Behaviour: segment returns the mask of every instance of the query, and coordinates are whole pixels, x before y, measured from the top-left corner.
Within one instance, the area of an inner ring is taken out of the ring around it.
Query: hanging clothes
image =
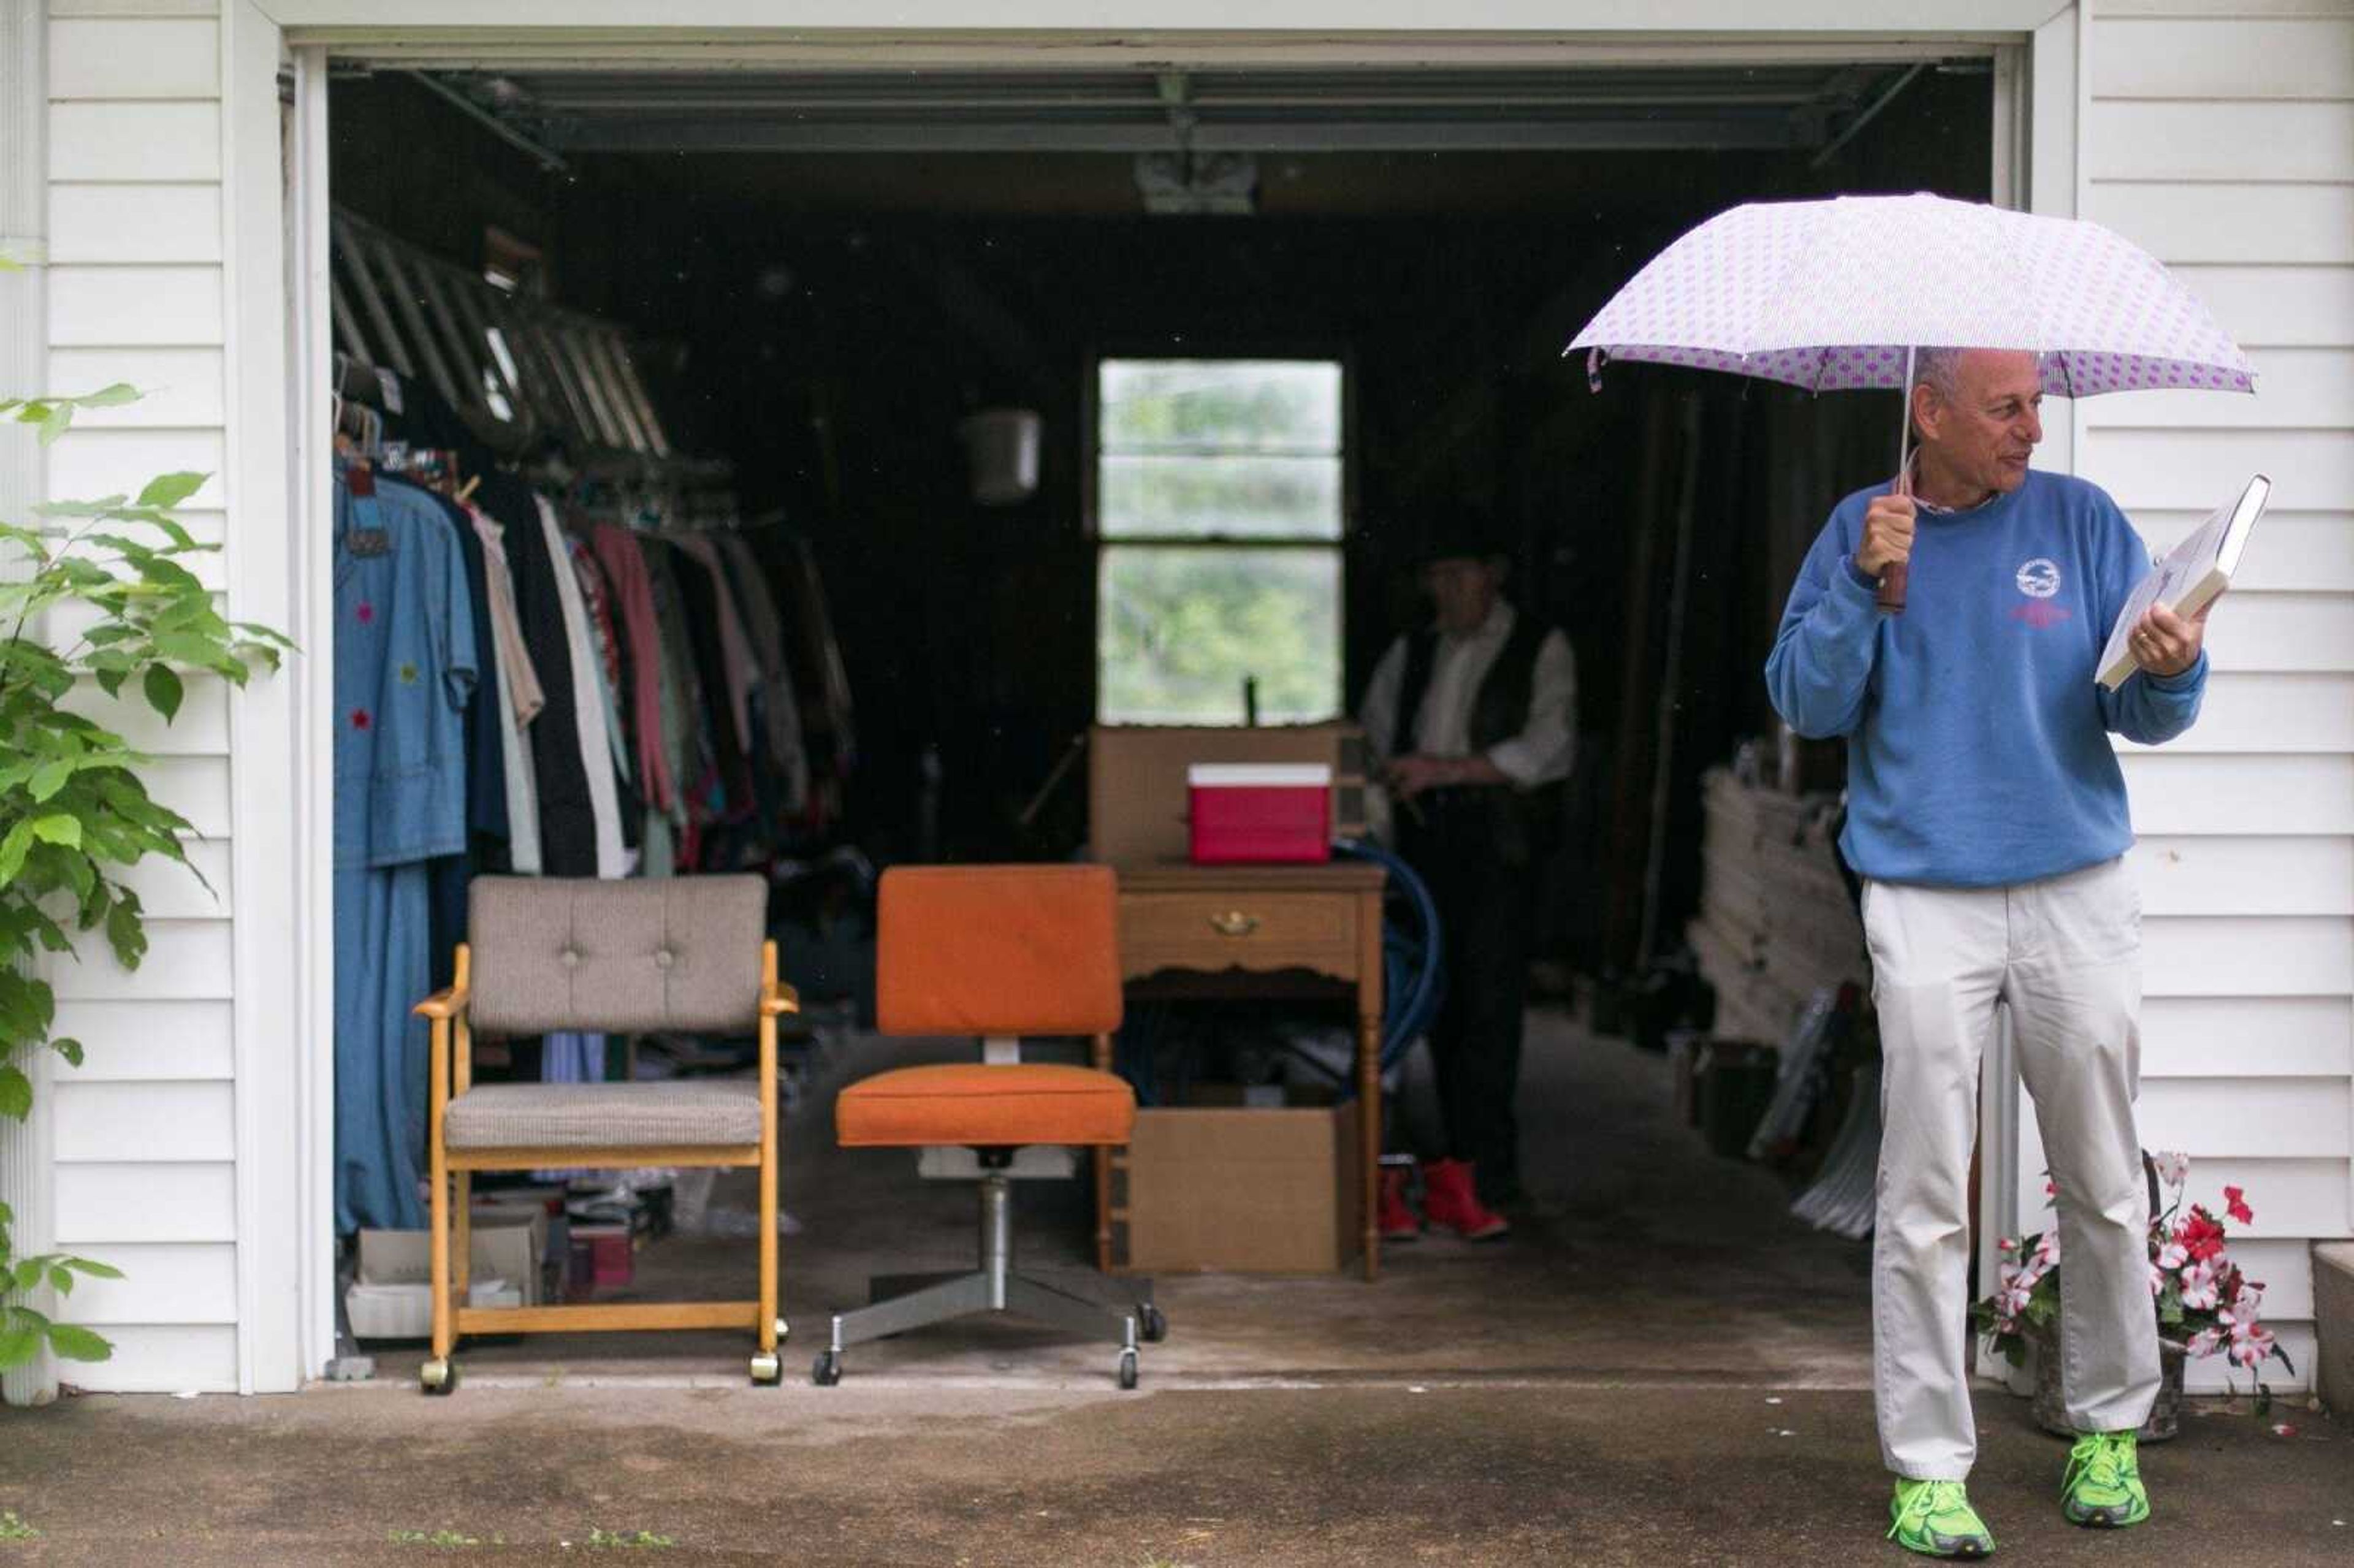
[[[659,536],[649,536],[640,543],[651,588],[665,687],[661,732],[678,797],[669,820],[678,834],[673,854],[675,864],[690,867],[697,863],[702,827],[708,816],[705,805],[716,769],[708,732],[708,713],[688,631],[686,604],[677,578],[674,551]]]
[[[783,620],[753,547],[741,535],[723,534],[716,542],[732,567],[731,581],[743,600],[746,619],[760,669],[765,742],[782,780],[782,809],[796,817],[805,810],[809,798],[810,770],[801,716],[786,653]]]
[[[751,695],[759,682],[758,665],[734,598],[726,585],[729,569],[714,541],[706,535],[688,535],[677,537],[676,546],[702,567],[712,582],[718,628],[721,667],[737,750],[748,758],[754,750],[755,739],[751,715]]]
[[[666,813],[676,809],[677,793],[663,728],[666,660],[657,623],[652,580],[637,536],[628,529],[608,524],[594,530],[591,543],[613,591],[634,657],[627,699],[633,720],[638,779],[649,808]]]
[[[685,609],[684,624],[697,681],[712,714],[705,731],[711,747],[713,766],[701,783],[699,813],[705,825],[731,824],[748,819],[753,806],[753,787],[746,748],[738,736],[748,734],[748,723],[739,726],[735,718],[729,693],[728,662],[721,629],[724,593],[712,568],[682,540],[673,540],[675,577]]]
[[[608,879],[627,876],[631,860],[623,842],[620,804],[613,767],[614,749],[607,724],[607,703],[599,665],[578,580],[553,505],[542,497],[535,497],[544,550],[553,577],[569,669],[578,767],[588,800],[592,858],[588,870],[558,874],[588,874]],[[543,842],[546,842],[546,818],[543,810]]]
[[[334,493],[334,922],[338,959],[335,974],[335,1222],[340,1234],[366,1226],[417,1229],[424,1223],[418,1188],[426,1116],[427,1027],[410,1010],[430,989],[429,861],[465,852],[468,832],[465,711],[476,687],[479,665],[464,557],[451,523],[427,493],[341,474]]]
[[[469,519],[482,546],[494,659],[499,673],[497,698],[503,773],[510,827],[508,869],[519,876],[542,874],[538,816],[539,801],[531,747],[525,729],[545,707],[546,698],[524,641],[502,526],[485,512],[472,509]]]
[[[643,807],[632,762],[634,720],[625,696],[631,654],[627,639],[612,610],[609,585],[588,546],[578,533],[567,531],[565,539],[580,590],[597,663],[624,849],[633,852],[640,848]]]
[[[379,475],[377,485],[396,487],[441,513],[464,568],[469,620],[478,655],[477,686],[464,711],[468,845],[462,853],[437,857],[429,863],[429,948],[432,988],[440,991],[454,981],[455,948],[467,939],[468,889],[474,874],[508,868],[510,834],[499,720],[500,694],[488,609],[487,562],[463,507],[440,493]]]
[[[563,588],[572,573],[556,571],[560,554],[551,554],[536,494],[521,479],[502,472],[485,476],[476,497],[502,527],[522,635],[543,689],[544,708],[529,726],[529,747],[537,797],[542,872],[551,877],[599,875],[599,837],[588,773],[584,769],[578,694]]]

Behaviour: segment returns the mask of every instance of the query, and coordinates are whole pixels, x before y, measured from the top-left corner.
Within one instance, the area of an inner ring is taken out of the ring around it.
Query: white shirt
[[[1413,733],[1420,736],[1422,755],[1455,758],[1471,754],[1468,730],[1479,687],[1511,636],[1518,617],[1511,606],[1500,600],[1480,627],[1468,633],[1440,635],[1430,678],[1413,732],[1402,732],[1397,719],[1411,640],[1402,637],[1385,652],[1371,681],[1360,716],[1373,753],[1385,761],[1401,754]],[[1575,760],[1575,662],[1565,637],[1556,629],[1541,641],[1534,665],[1529,718],[1519,734],[1488,749],[1486,758],[1519,787],[1531,788],[1566,778]]]
[[[567,546],[552,504],[543,496],[536,501],[545,537],[555,569],[556,584],[570,655],[580,750],[588,789],[595,832],[597,876],[607,879],[626,877],[633,871],[635,856],[625,845],[614,766],[616,752],[607,724],[607,701],[588,614]]]

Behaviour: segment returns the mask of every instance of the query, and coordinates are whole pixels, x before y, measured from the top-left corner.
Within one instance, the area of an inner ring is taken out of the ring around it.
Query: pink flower
[[[2274,1352],[2274,1338],[2271,1331],[2256,1325],[2249,1325],[2244,1335],[2235,1332],[2229,1352],[2229,1358],[2234,1364],[2253,1370]]]
[[[2203,1359],[2213,1355],[2221,1346],[2224,1337],[2221,1330],[2211,1328],[2197,1332],[2186,1344],[2186,1354],[2191,1359]]]
[[[2185,1270],[2181,1277],[2180,1298],[2184,1308],[2200,1310],[2213,1309],[2219,1305],[2220,1283],[2217,1272],[2211,1262],[2200,1262]]]
[[[1997,1295],[1999,1315],[2006,1319],[2017,1318],[2025,1311],[2040,1276],[2017,1266],[2006,1265],[2001,1269],[1999,1285]]]
[[[2034,1255],[2035,1262],[2040,1266],[2039,1273],[2056,1266],[2060,1259],[2060,1241],[2058,1233],[2056,1229],[2043,1233],[2039,1238]]]
[[[2252,1224],[2254,1217],[2253,1211],[2244,1200],[2243,1190],[2235,1186],[2226,1186],[2223,1190],[2227,1211],[2231,1218],[2243,1224]]]
[[[2153,1161],[2162,1182],[2169,1188],[2179,1189],[2186,1182],[2190,1161],[2188,1154],[2177,1151],[2159,1151],[2153,1156]]]
[[[2188,1250],[2178,1241],[2169,1241],[2160,1246],[2156,1258],[2157,1266],[2164,1270],[2170,1271],[2181,1268],[2189,1259]]]
[[[2162,1296],[2168,1280],[2168,1273],[2153,1262],[2148,1268],[2148,1286],[2150,1293],[2154,1298]]]

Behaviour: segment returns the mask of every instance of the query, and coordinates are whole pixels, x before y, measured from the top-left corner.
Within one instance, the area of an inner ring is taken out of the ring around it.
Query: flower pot
[[[2059,1324],[2057,1319],[2028,1329],[2029,1341],[2035,1352],[2036,1378],[2031,1407],[2038,1425],[2055,1435],[2073,1437],[2078,1435],[2068,1418],[2062,1385]],[[2158,1393],[2148,1419],[2137,1434],[2142,1442],[2161,1442],[2178,1436],[2183,1392],[2185,1355],[2180,1349],[2160,1343],[2161,1380]]]

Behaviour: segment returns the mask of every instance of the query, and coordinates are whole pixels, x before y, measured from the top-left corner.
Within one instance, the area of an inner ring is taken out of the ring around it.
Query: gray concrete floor
[[[842,1387],[748,1388],[732,1336],[528,1340],[470,1350],[468,1385],[449,1401],[421,1399],[394,1357],[380,1381],[277,1400],[80,1398],[37,1412],[0,1411],[0,1503],[41,1534],[0,1542],[0,1562],[206,1563],[573,1562],[602,1531],[663,1537],[675,1562],[876,1564],[1225,1565],[1622,1563],[1912,1561],[1878,1540],[1886,1520],[1869,1400],[1863,1249],[1793,1226],[1774,1177],[1709,1155],[1668,1117],[1661,1065],[1540,1014],[1526,1095],[1535,1213],[1504,1246],[1428,1241],[1399,1251],[1383,1279],[1163,1279],[1172,1339],[1148,1351],[1143,1390],[1118,1393],[1103,1354],[1000,1322],[940,1329],[860,1351]],[[2123,1538],[2071,1531],[2055,1508],[2062,1445],[2031,1428],[2023,1402],[1983,1390],[1977,1496],[2009,1558],[2058,1563],[2282,1565],[2354,1562],[2354,1434],[2307,1410],[2197,1406],[2181,1439],[2145,1456],[2158,1515]],[[917,1185],[905,1157],[831,1152],[820,1108],[797,1137],[787,1191],[807,1230],[788,1247],[796,1339],[815,1339],[821,1308],[861,1298],[869,1269],[960,1266],[970,1245],[970,1193]],[[1087,1231],[1084,1206],[1034,1189],[1026,1206],[1033,1264],[1076,1264]],[[721,1245],[672,1243],[647,1255],[643,1287],[695,1281],[741,1258]],[[879,1060],[862,1047],[841,1064],[851,1076]]]
[[[1664,1062],[1591,1035],[1564,1012],[1532,1012],[1522,1097],[1530,1206],[1509,1243],[1470,1245],[1441,1234],[1385,1251],[1383,1277],[1161,1277],[1153,1291],[1175,1329],[1143,1358],[1153,1386],[1203,1388],[1312,1380],[1361,1382],[1440,1375],[1508,1381],[1601,1376],[1663,1383],[1852,1387],[1869,1383],[1867,1248],[1815,1232],[1788,1217],[1786,1183],[1765,1170],[1708,1156],[1693,1133],[1671,1125]],[[911,1060],[970,1056],[971,1046],[854,1039],[836,1049],[788,1128],[784,1203],[803,1229],[784,1241],[784,1296],[798,1378],[823,1341],[829,1312],[864,1302],[871,1276],[971,1267],[978,1219],[970,1185],[917,1180],[909,1153],[833,1148],[830,1095],[841,1084]],[[854,1350],[850,1379],[1091,1387],[1111,1379],[1115,1352],[1003,1319],[976,1319]],[[552,1336],[468,1346],[461,1362],[473,1387],[653,1379],[731,1386],[744,1375],[740,1335]],[[1107,1299],[1121,1286],[1090,1273],[1091,1222],[1085,1183],[1017,1183],[1020,1266]],[[599,1300],[750,1294],[750,1244],[680,1238],[642,1252],[633,1287]],[[750,1173],[729,1173],[713,1201],[742,1211],[755,1199]],[[381,1351],[378,1377],[397,1383],[413,1376],[419,1351]],[[1408,1103],[1422,1104],[1424,1086],[1409,1082]]]

